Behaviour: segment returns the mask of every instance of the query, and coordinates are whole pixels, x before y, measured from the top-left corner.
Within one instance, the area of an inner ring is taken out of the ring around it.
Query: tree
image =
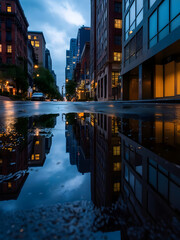
[[[3,69],[2,73],[2,77],[6,82],[6,79],[12,79],[15,85],[16,85],[17,93],[18,95],[20,88],[23,93],[25,93],[26,92],[28,88],[27,73],[23,66],[11,65],[3,65],[2,69]]]
[[[72,98],[73,97],[74,97],[76,93],[76,89],[77,85],[76,82],[72,81],[74,80],[69,80],[66,84],[66,95]]]
[[[55,98],[63,100],[61,95],[56,87],[55,81],[52,75],[49,70],[46,69],[42,67],[39,67],[34,74],[34,82],[36,86],[39,90],[45,94],[47,94],[49,98]]]

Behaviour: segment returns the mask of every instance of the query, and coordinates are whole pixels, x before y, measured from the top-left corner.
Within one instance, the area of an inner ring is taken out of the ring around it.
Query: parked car
[[[31,98],[32,101],[45,101],[45,97],[43,93],[39,92],[35,92],[35,94],[34,92]]]

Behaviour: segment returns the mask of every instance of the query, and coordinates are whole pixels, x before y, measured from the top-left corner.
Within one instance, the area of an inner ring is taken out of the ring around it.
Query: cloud
[[[50,1],[48,1],[49,9],[50,12],[57,15],[57,17],[61,19],[61,20],[65,20],[67,23],[78,26],[85,24],[85,20],[81,14],[81,13],[74,9],[73,5],[72,7],[68,2],[65,2],[61,3],[61,4]]]
[[[60,31],[55,27],[47,23],[43,25],[42,26],[42,31],[44,32],[46,39],[47,44],[47,48],[51,51],[51,55],[53,56],[53,60],[57,61],[61,61],[64,62],[66,51],[66,50],[68,47],[68,39],[67,35],[65,31]]]

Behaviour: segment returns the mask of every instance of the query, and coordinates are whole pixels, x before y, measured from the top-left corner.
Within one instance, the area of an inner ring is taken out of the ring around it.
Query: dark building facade
[[[51,55],[49,49],[46,49],[45,52],[45,68],[49,70],[51,73],[52,69],[52,60]]]
[[[30,41],[32,46],[33,46],[35,54],[36,60],[39,66],[45,67],[45,55],[46,43],[43,32],[34,31],[30,31],[29,33],[28,31],[28,38]]]
[[[121,51],[122,21],[122,1],[120,0],[112,1],[108,0],[104,1],[100,0],[92,0],[91,3],[91,41],[91,63],[90,70],[92,94],[96,91],[96,98],[100,101],[118,99],[120,98],[120,86],[119,82],[120,70],[120,65],[122,56]]]
[[[83,26],[78,30],[77,41],[77,62],[80,62],[81,58],[81,56],[85,43],[90,41],[90,28],[88,27]]]
[[[1,0],[0,5],[0,17],[1,21],[0,50],[0,63],[7,64],[19,64],[19,58],[27,59],[27,33],[28,23],[21,6],[19,0],[13,0],[9,1],[5,0]]]
[[[180,95],[180,0],[150,0],[146,1],[140,0],[125,0],[123,3],[123,41],[122,45],[123,49],[122,54],[123,57],[122,62],[122,99],[125,100],[152,99],[161,98],[176,97]]]

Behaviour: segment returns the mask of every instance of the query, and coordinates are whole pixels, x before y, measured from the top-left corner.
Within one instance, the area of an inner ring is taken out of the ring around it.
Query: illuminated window
[[[12,12],[11,4],[10,6],[8,3],[6,10],[7,8],[7,12]]]
[[[40,158],[40,154],[35,154],[35,160],[39,160]]]
[[[2,52],[2,44],[0,44],[0,52]]]
[[[8,188],[12,188],[12,183],[10,182],[8,182]]]
[[[32,155],[31,158],[32,162],[34,159],[34,155]]]
[[[36,140],[35,145],[39,145],[39,141],[37,141]]]
[[[114,27],[120,29],[122,28],[122,20],[118,19],[114,19]]]
[[[0,164],[4,163],[3,162],[2,158],[1,160],[0,158]]]
[[[37,38],[37,36],[34,36],[34,40],[38,39]]]
[[[119,156],[120,154],[120,146],[114,146],[113,149],[113,156]]]
[[[39,41],[35,41],[35,47],[39,47],[40,46]]]
[[[119,183],[114,183],[114,192],[120,192],[120,183],[118,182]]]
[[[12,45],[7,45],[7,53],[12,53]]]
[[[28,35],[28,39],[31,40],[31,35]]]
[[[120,74],[119,72],[112,72],[112,87],[116,87],[118,84],[118,82]]]
[[[114,52],[114,61],[121,61],[121,53],[119,52]]]
[[[31,41],[31,45],[34,46],[34,41]]]
[[[113,166],[113,170],[116,171],[120,171],[121,169],[121,164],[119,163],[114,163]]]

